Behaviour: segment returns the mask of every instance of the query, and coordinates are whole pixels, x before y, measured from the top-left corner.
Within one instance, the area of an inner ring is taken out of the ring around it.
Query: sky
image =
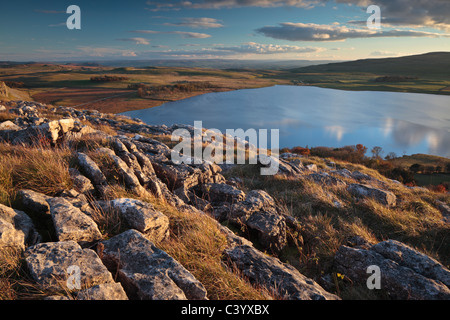
[[[418,54],[435,51],[450,51],[450,0],[199,0],[183,1],[144,0],[116,1],[55,0],[51,1],[16,0],[4,2],[0,14],[0,61],[79,61],[171,59],[240,59],[263,60],[347,60],[390,57]],[[66,21],[73,22],[73,11],[67,12],[69,5],[77,5],[80,10],[80,29],[69,29]],[[373,30],[376,11],[366,11],[372,4],[380,9],[380,27]]]

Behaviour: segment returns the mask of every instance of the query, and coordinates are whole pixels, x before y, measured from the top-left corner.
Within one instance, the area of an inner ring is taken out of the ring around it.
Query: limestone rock
[[[71,271],[74,266],[79,268],[80,274],[79,284],[81,289],[89,288],[96,285],[107,283],[114,283],[111,273],[107,269],[102,263],[100,259],[94,251],[90,249],[82,249],[75,241],[62,241],[60,242],[50,242],[38,244],[27,249],[25,253],[25,258],[28,269],[34,280],[45,290],[60,291],[64,291],[72,288],[68,284],[71,275],[75,275]]]
[[[107,185],[106,178],[98,166],[90,157],[83,153],[78,152],[80,153],[77,153],[77,159],[80,166],[83,171],[87,177],[91,180],[94,185]]]
[[[259,242],[267,249],[272,252],[277,253],[281,251],[285,247],[287,243],[286,236],[286,222],[283,216],[273,212],[262,211],[253,213],[250,217],[246,222],[246,225],[250,228],[257,231],[258,237]]]
[[[169,218],[157,210],[149,203],[134,199],[129,199],[123,198],[112,200],[110,203],[111,208],[119,210],[121,216],[127,223],[131,227],[141,232],[148,238],[154,241],[161,241],[169,237]]]
[[[119,283],[103,283],[105,284],[100,284],[90,288],[79,291],[76,296],[77,300],[129,300],[121,284]]]
[[[119,280],[122,284],[130,299],[153,300],[200,300],[207,299],[207,292],[200,282],[180,264],[165,252],[157,248],[138,231],[131,229],[108,240],[101,242],[104,244],[103,257],[103,261],[114,274],[117,274]]]
[[[18,197],[21,206],[24,210],[38,214],[50,214],[49,206],[47,200],[52,198],[46,195],[32,190],[25,189],[18,192]]]
[[[72,205],[70,202],[63,198],[52,198],[47,201],[50,207],[50,211],[55,228],[59,241],[64,241],[71,240],[82,243],[91,242],[102,239],[102,236],[95,222],[78,208]]]
[[[202,185],[202,190],[205,195],[205,198],[213,203],[229,202],[233,203],[241,201],[245,199],[245,193],[233,186],[226,184],[209,183]]]
[[[22,128],[18,126],[11,121],[8,120],[0,123],[0,131],[17,131],[22,130]]]
[[[381,203],[388,206],[394,206],[396,203],[396,196],[391,192],[376,188],[369,185],[363,184],[350,184],[347,189],[352,195],[359,197],[368,197],[372,198]]]
[[[252,282],[278,294],[281,298],[291,300],[336,300],[340,298],[327,292],[313,280],[302,275],[298,270],[291,266],[283,263],[277,259],[264,254],[252,247],[244,245],[242,246],[237,246],[224,252],[224,257],[227,262],[233,264]]]
[[[380,267],[380,280],[381,289],[385,290],[393,299],[406,300],[429,300],[442,299],[446,300],[450,299],[450,290],[441,280],[448,281],[448,277],[449,271],[437,262],[430,258],[401,243],[390,240],[374,245],[368,249],[360,248],[353,248],[346,246],[341,246],[338,250],[335,256],[335,264],[337,271],[350,278],[354,284],[358,284],[365,288],[368,277],[367,268],[374,265]]]
[[[24,250],[27,245],[32,245],[36,243],[40,240],[40,236],[36,231],[31,218],[23,212],[0,204],[0,247],[9,247],[21,250]]]
[[[75,189],[80,193],[92,193],[96,190],[95,189],[91,181],[86,177],[81,174],[78,170],[74,168],[69,168],[69,173],[72,179]]]

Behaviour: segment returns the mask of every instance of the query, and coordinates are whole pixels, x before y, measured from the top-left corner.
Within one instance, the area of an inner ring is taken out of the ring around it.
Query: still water
[[[450,96],[410,93],[361,91],[347,91],[305,86],[275,86],[259,89],[250,89],[206,94],[166,104],[152,108],[123,113],[128,116],[139,118],[149,124],[183,124],[194,125],[194,121],[203,121],[203,128],[215,128],[225,133],[226,129],[280,129],[280,148],[286,147],[303,146],[315,147],[319,146],[338,147],[361,143],[370,149],[375,146],[382,146],[385,155],[394,151],[397,155],[421,153],[450,157]]]

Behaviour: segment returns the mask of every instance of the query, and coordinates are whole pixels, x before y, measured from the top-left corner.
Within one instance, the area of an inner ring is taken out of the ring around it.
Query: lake
[[[247,89],[228,92],[210,93],[174,102],[166,103],[157,107],[123,113],[128,116],[140,119],[149,124],[183,124],[194,125],[194,121],[203,121],[203,128],[216,128],[225,133],[225,129],[280,129],[280,148],[299,146],[315,147],[319,146],[338,147],[360,143],[368,147],[369,151],[375,146],[383,147],[384,155],[394,151],[397,155],[421,153],[450,157],[450,96],[410,93],[363,91],[348,91],[305,86],[274,86],[260,89]]]

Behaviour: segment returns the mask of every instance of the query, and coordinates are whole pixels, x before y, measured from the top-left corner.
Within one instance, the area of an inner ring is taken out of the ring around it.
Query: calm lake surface
[[[215,128],[225,133],[226,129],[280,129],[280,148],[286,147],[303,146],[315,147],[319,146],[338,147],[361,143],[370,149],[375,146],[381,146],[384,152],[383,156],[390,152],[394,152],[399,156],[406,154],[423,153],[450,157],[450,96],[410,93],[359,91],[347,91],[304,86],[275,86],[267,88],[238,90],[229,92],[210,93],[178,101],[147,109],[122,113],[128,116],[138,118],[149,124],[183,124],[194,125],[194,121],[202,121],[204,128]]]

